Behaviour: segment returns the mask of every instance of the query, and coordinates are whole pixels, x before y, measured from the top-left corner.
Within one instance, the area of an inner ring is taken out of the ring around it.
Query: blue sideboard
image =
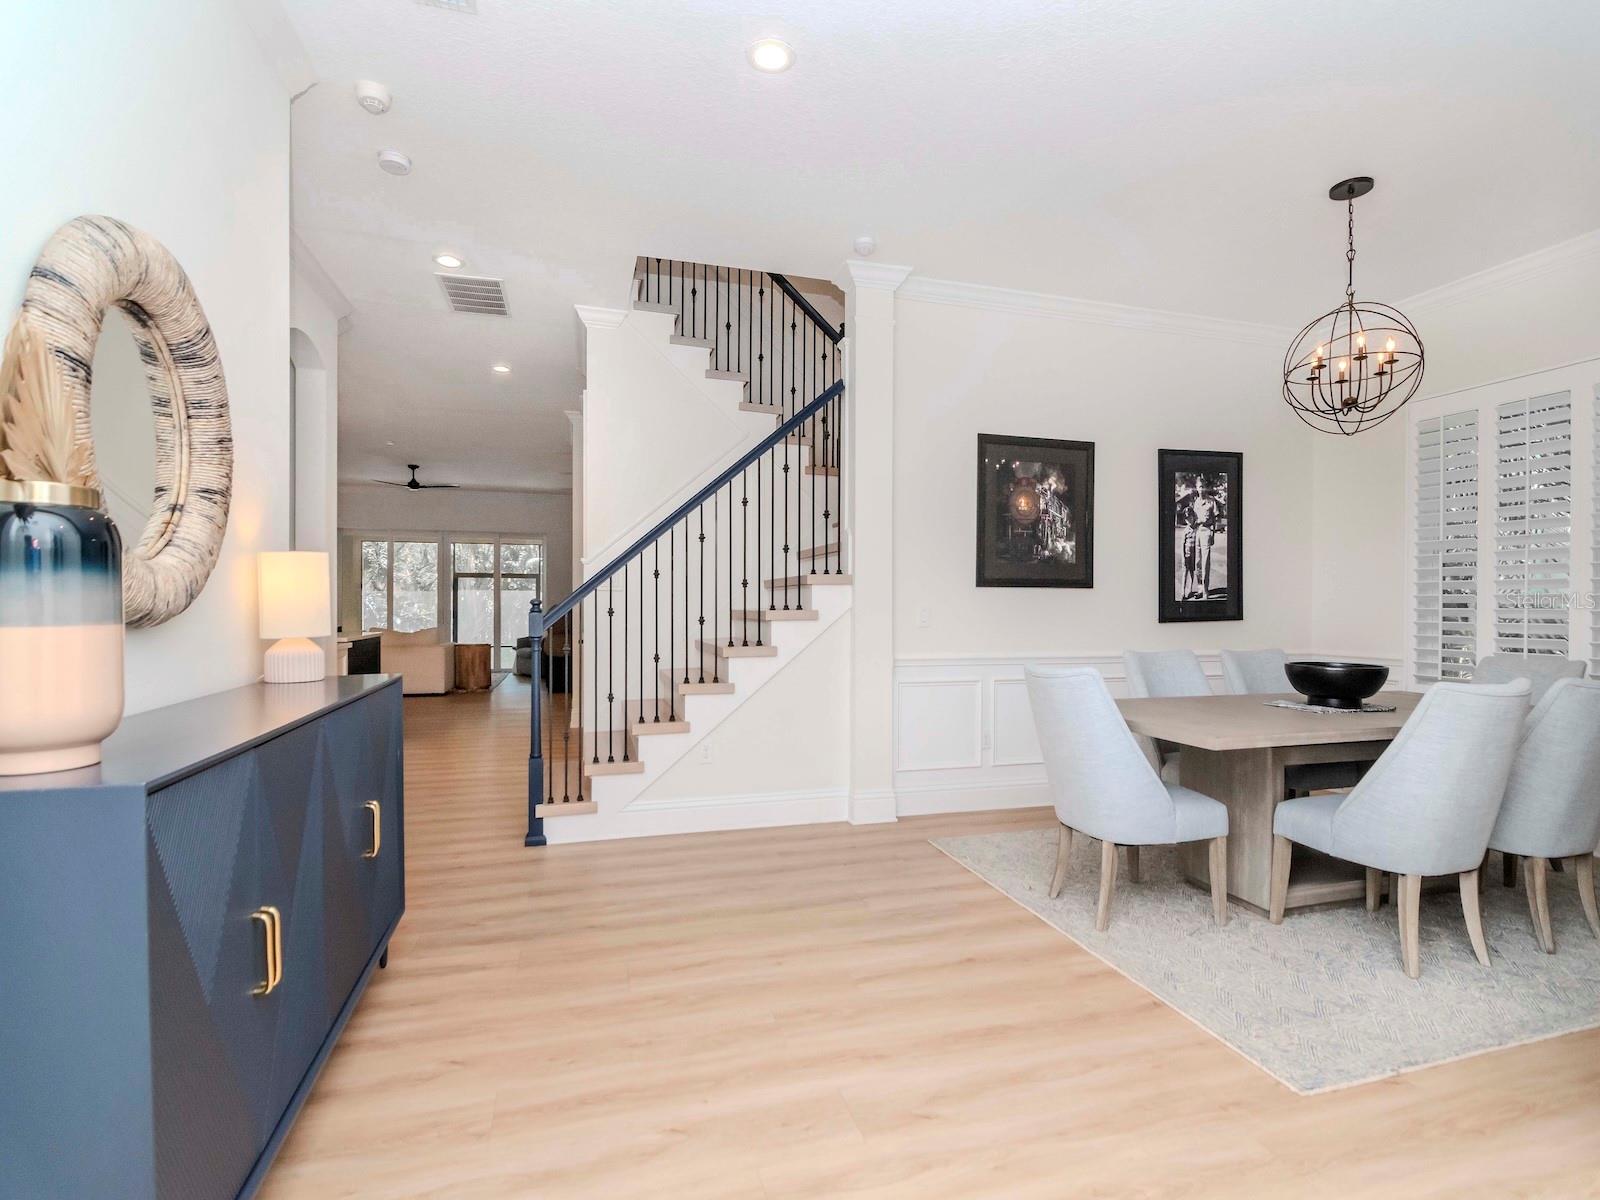
[[[0,1197],[142,1200],[227,1200],[253,1195],[375,968],[386,962],[388,942],[404,909],[402,703],[399,677],[360,676],[289,685],[254,685],[128,718],[106,745],[102,765],[68,773],[0,779]]]

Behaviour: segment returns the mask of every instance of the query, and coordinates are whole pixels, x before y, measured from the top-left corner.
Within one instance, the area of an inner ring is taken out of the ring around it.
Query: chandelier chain
[[[1353,276],[1353,266],[1355,257],[1354,238],[1354,203],[1351,199],[1347,201],[1348,213],[1347,238],[1347,300],[1353,301],[1354,297]]]

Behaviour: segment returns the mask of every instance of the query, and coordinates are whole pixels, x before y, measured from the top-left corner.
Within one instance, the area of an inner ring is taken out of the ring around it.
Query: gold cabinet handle
[[[364,807],[372,816],[372,840],[371,849],[362,855],[367,859],[374,859],[378,857],[381,847],[381,807],[378,801],[365,802]]]
[[[282,981],[282,957],[281,912],[274,906],[267,905],[259,908],[251,914],[251,920],[260,923],[264,936],[267,979],[252,990],[253,995],[264,997],[271,994]]]

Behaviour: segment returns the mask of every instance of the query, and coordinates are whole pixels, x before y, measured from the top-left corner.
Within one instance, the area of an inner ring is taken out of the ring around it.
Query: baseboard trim
[[[901,816],[913,816],[1002,810],[1046,806],[1050,804],[1049,786],[1044,782],[1016,784],[998,784],[982,781],[957,784],[932,784],[898,788],[898,811]]]
[[[898,816],[897,792],[893,789],[878,789],[852,792],[849,797],[847,821],[856,825],[895,822]]]

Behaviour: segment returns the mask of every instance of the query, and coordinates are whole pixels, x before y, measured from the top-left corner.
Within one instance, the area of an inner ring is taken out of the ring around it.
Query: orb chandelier
[[[1354,284],[1354,200],[1374,189],[1374,179],[1362,176],[1341,181],[1329,190],[1330,199],[1348,204],[1347,287],[1343,303],[1307,324],[1293,340],[1284,358],[1283,397],[1301,420],[1316,430],[1350,436],[1380,424],[1396,412],[1418,391],[1424,371],[1424,348],[1417,330],[1405,314],[1385,303],[1356,299]]]

